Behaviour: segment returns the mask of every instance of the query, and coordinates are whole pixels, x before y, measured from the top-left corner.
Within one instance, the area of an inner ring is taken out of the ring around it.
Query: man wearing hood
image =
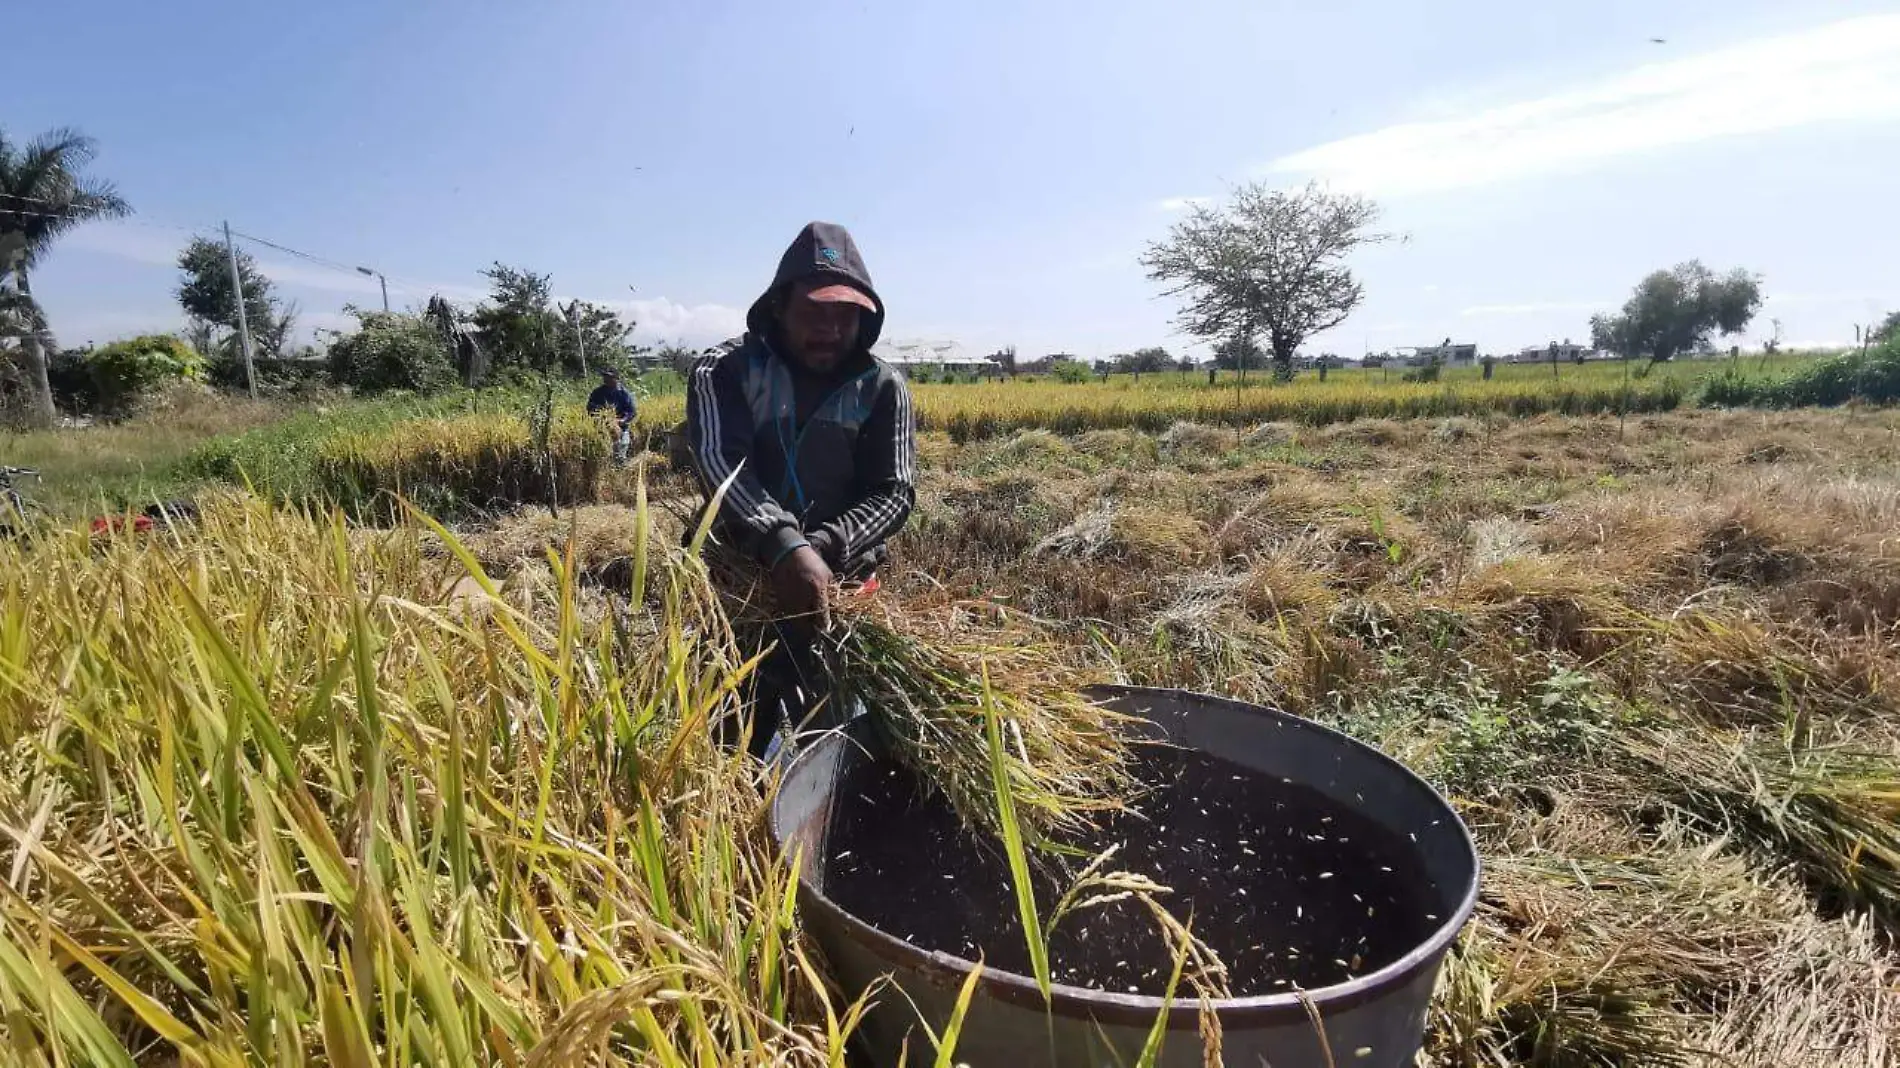
[[[696,469],[708,495],[727,485],[715,525],[722,540],[751,556],[766,572],[785,623],[778,630],[785,657],[764,669],[754,707],[752,750],[763,755],[784,714],[801,715],[815,696],[807,649],[837,583],[874,583],[874,570],[887,554],[883,543],[903,526],[914,504],[914,422],[904,379],[870,354],[883,326],[884,309],[851,235],[840,225],[818,222],[806,225],[781,258],[773,282],[747,312],[747,334],[738,349],[696,365],[689,380],[687,433]]]

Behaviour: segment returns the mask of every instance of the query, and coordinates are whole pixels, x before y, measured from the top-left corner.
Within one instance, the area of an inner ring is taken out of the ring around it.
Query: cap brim
[[[872,298],[855,287],[847,284],[835,284],[812,289],[805,294],[806,298],[814,302],[831,304],[842,303],[854,304],[875,314],[878,310],[877,304]]]

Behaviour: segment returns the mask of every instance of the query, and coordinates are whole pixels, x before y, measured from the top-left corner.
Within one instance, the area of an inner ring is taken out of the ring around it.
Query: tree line
[[[497,262],[482,272],[491,287],[487,299],[464,309],[437,295],[418,314],[345,307],[357,321],[355,330],[334,333],[325,353],[299,338],[297,305],[283,297],[247,251],[195,236],[178,255],[176,297],[188,323],[179,336],[152,334],[91,349],[62,349],[32,289],[32,277],[61,237],[87,222],[125,217],[133,210],[112,184],[84,173],[98,151],[95,140],[61,127],[22,143],[0,130],[0,406],[28,427],[52,425],[61,402],[78,410],[111,412],[124,409],[145,390],[174,379],[203,379],[223,388],[242,388],[253,373],[265,387],[318,377],[365,392],[393,389],[426,390],[627,366],[647,352],[631,340],[636,323],[613,308],[587,301],[556,302],[548,274]],[[244,327],[248,327],[254,358],[248,372],[243,357],[236,281],[242,282]],[[656,359],[683,372],[696,354],[670,345]]]

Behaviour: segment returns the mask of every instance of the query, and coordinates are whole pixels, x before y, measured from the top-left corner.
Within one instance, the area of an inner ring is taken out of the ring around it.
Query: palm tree
[[[23,146],[9,140],[0,129],[0,248],[12,250],[6,263],[0,263],[0,278],[11,272],[10,314],[0,313],[20,333],[33,422],[51,426],[55,413],[47,368],[45,316],[32,297],[29,273],[47,253],[55,239],[84,221],[126,216],[132,211],[110,183],[86,178],[78,173],[96,154],[96,142],[70,128],[54,128]]]

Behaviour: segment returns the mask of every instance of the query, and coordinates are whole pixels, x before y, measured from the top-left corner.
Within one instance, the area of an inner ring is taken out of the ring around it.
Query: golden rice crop
[[[526,418],[512,413],[492,412],[408,420],[377,431],[340,433],[319,445],[314,465],[318,483],[332,499],[357,509],[381,500],[387,507],[397,493],[430,505],[484,504],[490,501],[534,503],[568,503],[593,500],[612,451],[606,427],[577,408],[558,407],[542,448]]]
[[[712,750],[705,721],[727,710],[742,672],[696,563],[658,545],[647,546],[620,609],[590,602],[564,565],[550,594],[524,611],[505,604],[473,564],[428,551],[417,529],[359,533],[314,514],[233,499],[206,508],[200,533],[95,542],[78,532],[0,544],[0,953],[0,1008],[9,1062],[28,1064],[835,1064],[853,1015],[831,997],[793,932],[791,875],[760,838],[760,797],[745,766]]]
[[[1582,381],[1519,379],[1449,383],[1383,383],[1362,375],[1323,383],[1309,376],[1289,385],[1212,386],[1176,383],[1173,388],[1143,388],[1122,380],[1088,384],[1066,384],[1050,381],[1005,381],[963,385],[924,384],[914,387],[920,428],[943,431],[959,441],[989,438],[1029,428],[1045,428],[1064,435],[1120,427],[1160,434],[1179,421],[1227,427],[1282,421],[1315,426],[1364,418],[1419,418],[1493,414],[1518,417],[1546,412],[1574,415],[1624,411],[1647,412],[1675,409],[1685,397],[1681,383],[1671,376],[1634,383],[1626,390],[1619,380]]]

